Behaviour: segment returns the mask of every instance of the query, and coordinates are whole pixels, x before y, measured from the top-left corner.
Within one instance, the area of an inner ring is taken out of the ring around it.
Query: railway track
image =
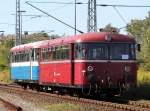
[[[74,97],[66,95],[62,96],[60,95],[47,93],[43,92],[39,92],[31,90],[23,90],[22,88],[15,85],[0,85],[0,89],[1,88],[4,90],[14,91],[24,93],[28,93],[39,96],[45,96],[45,98],[50,97],[58,99],[61,101],[66,101],[70,103],[73,103],[85,105],[85,104],[88,105],[93,105],[100,108],[103,107],[107,107],[108,109],[124,111],[150,111],[150,104],[140,103],[136,101],[128,101],[128,102],[123,104],[123,103],[107,102],[108,101],[94,100],[89,99]]]

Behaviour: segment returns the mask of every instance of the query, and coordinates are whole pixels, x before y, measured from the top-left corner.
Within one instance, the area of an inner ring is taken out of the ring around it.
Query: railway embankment
[[[22,111],[22,108],[17,106],[12,103],[11,103],[8,101],[1,98],[0,99],[0,111]]]

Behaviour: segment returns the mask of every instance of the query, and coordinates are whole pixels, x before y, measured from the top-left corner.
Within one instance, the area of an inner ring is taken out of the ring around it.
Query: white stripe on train
[[[133,60],[75,60],[72,62],[79,63],[94,63],[92,62],[101,63],[105,63],[109,62],[116,63],[122,63],[120,62],[127,63],[134,63],[137,61]],[[49,64],[52,63],[50,64],[57,63],[69,63],[72,61],[68,60],[61,60],[59,61],[46,61],[39,63],[42,64]]]
[[[31,61],[27,62],[23,62],[11,63],[10,66],[13,67],[18,67],[29,66],[33,65],[31,66],[39,66],[38,62],[37,61],[29,62]]]
[[[92,62],[99,63],[109,63],[107,62],[114,63],[134,63],[138,61],[134,60],[75,60],[72,62],[79,63],[94,63]],[[48,61],[40,62],[40,64],[49,64],[64,63],[69,63],[72,61],[68,60],[61,60],[59,61]],[[31,62],[19,62],[17,63],[11,63],[11,67],[24,66],[30,66],[31,64]],[[39,66],[39,65],[37,61],[33,61],[35,62],[32,62],[32,66]]]

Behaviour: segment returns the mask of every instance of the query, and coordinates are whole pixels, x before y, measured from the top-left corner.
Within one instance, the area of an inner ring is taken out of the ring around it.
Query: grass
[[[3,83],[10,83],[11,82],[10,80],[10,76],[9,72],[10,74],[9,69],[5,68],[7,69],[5,69],[1,71],[0,72],[0,82]]]
[[[60,104],[53,104],[48,106],[48,111],[71,111],[75,110],[75,111],[80,109],[80,106],[75,104],[67,103],[60,103],[62,104],[58,103]]]

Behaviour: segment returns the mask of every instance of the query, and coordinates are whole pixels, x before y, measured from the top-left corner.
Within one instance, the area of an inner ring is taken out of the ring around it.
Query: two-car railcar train
[[[47,90],[63,92],[67,92],[71,93],[76,92],[84,94],[98,94],[103,93],[114,94],[118,94],[120,90],[127,86],[132,86],[136,85],[137,70],[136,53],[136,43],[134,39],[129,37],[125,35],[108,33],[109,32],[97,32],[95,33],[89,33],[73,36],[64,37],[51,40],[47,40],[16,46],[11,49],[11,64],[10,62],[11,71],[10,72],[11,80],[13,80],[20,85],[31,88],[37,88]]]

